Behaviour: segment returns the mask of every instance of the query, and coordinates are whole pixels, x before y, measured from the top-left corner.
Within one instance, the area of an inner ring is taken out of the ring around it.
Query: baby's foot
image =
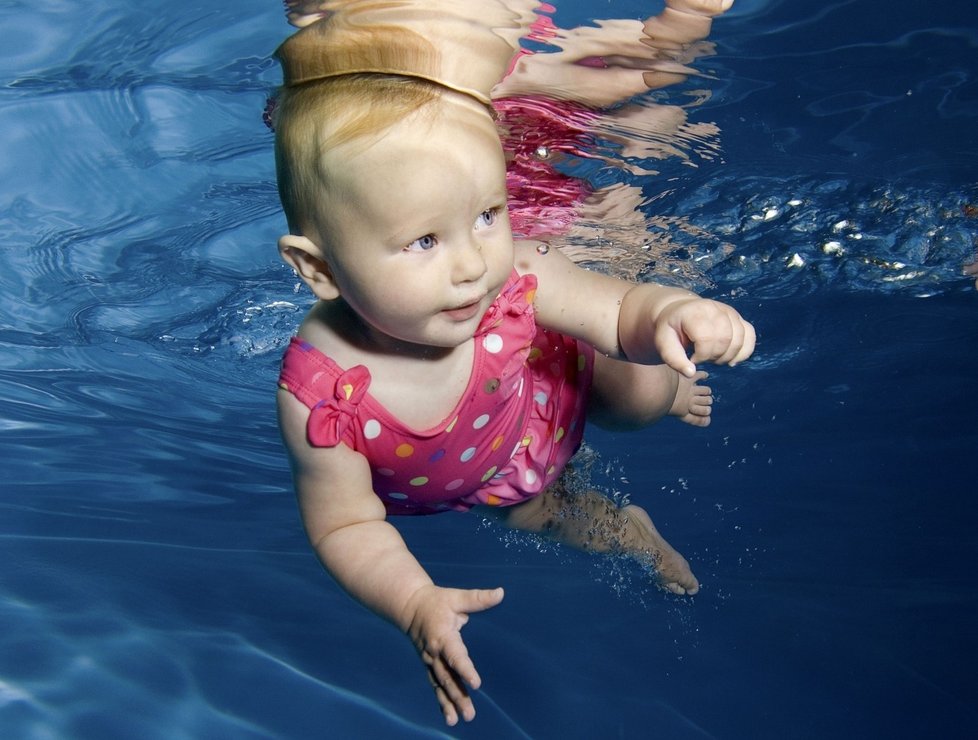
[[[682,421],[693,426],[705,427],[710,425],[713,399],[711,387],[698,384],[709,377],[705,371],[698,371],[692,379],[679,375],[679,384],[674,402],[668,414],[677,417]]]
[[[733,6],[733,0],[666,0],[666,6],[678,11],[711,17],[723,14]]]
[[[322,0],[284,0],[284,3],[288,22],[295,27],[302,28],[319,20],[330,13],[326,9],[327,3]]]
[[[965,264],[963,268],[963,272],[967,275],[978,276],[978,257],[976,257],[975,261],[971,263]],[[975,287],[978,289],[978,279],[976,279]]]
[[[632,526],[635,538],[629,545],[628,549],[633,550],[640,559],[651,558],[659,586],[673,593],[681,595],[695,595],[699,589],[699,584],[686,559],[667,542],[658,531],[645,510],[635,505],[627,505],[622,510]]]

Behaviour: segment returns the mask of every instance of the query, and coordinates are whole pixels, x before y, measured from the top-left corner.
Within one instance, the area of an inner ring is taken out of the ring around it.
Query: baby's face
[[[496,129],[484,109],[464,96],[452,93],[436,104],[441,109],[433,114],[424,111],[394,125],[366,149],[353,145],[325,156],[331,179],[317,231],[331,272],[343,298],[377,338],[438,347],[455,347],[470,339],[513,268],[513,244],[506,207],[505,162]]]

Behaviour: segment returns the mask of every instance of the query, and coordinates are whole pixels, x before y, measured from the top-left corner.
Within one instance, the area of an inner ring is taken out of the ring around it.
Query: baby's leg
[[[631,505],[620,508],[611,500],[597,491],[573,493],[556,483],[536,497],[521,504],[491,511],[493,516],[512,528],[544,535],[559,542],[590,552],[625,554],[654,570],[658,584],[674,594],[696,594],[700,586],[686,559],[663,538],[643,508]]]
[[[686,423],[696,426],[707,426],[710,422],[713,398],[711,389],[699,383],[708,377],[707,373],[699,372],[691,380],[664,365],[645,366],[611,359],[599,354],[595,358],[594,378],[588,411],[588,420],[606,428],[617,430],[639,429],[655,422],[667,415],[675,416]]]

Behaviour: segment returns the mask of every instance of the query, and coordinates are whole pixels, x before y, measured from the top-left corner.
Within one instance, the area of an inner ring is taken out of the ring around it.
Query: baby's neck
[[[319,322],[338,343],[353,353],[360,354],[365,358],[390,358],[394,360],[436,362],[450,356],[458,348],[424,345],[402,340],[384,333],[363,320],[342,298],[329,302],[321,301],[309,316]],[[369,359],[362,359],[363,364],[370,364]]]
[[[330,357],[336,364],[345,369],[358,365],[365,365],[371,374],[370,394],[403,423],[417,430],[427,430],[443,422],[457,405],[468,385],[472,372],[474,341],[468,341],[459,346],[449,348],[420,345],[401,341],[378,332],[364,322],[347,306],[335,301],[328,304],[321,302],[310,312],[300,332],[302,337]]]

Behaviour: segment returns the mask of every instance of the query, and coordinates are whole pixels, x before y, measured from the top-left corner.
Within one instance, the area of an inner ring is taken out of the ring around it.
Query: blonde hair
[[[323,79],[283,89],[275,113],[275,154],[279,195],[291,232],[300,234],[321,216],[322,193],[330,186],[331,174],[326,165],[328,152],[361,140],[365,146],[397,122],[419,111],[440,98],[444,89],[437,84],[418,78],[379,74],[352,74]]]

